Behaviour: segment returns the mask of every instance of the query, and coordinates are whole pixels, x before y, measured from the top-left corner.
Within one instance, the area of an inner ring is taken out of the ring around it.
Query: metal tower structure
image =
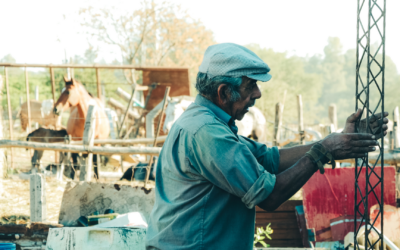
[[[369,121],[373,118],[375,114],[384,113],[385,47],[386,3],[386,0],[358,0],[357,17],[357,50],[356,79],[356,110],[359,108],[363,109],[363,115],[366,119],[366,123],[359,121],[356,126],[358,132],[373,133],[372,129],[369,125]],[[354,222],[355,230],[354,243],[355,241],[355,249],[360,249],[356,239],[358,234],[361,230],[365,230],[365,249],[372,249],[378,244],[383,250],[383,221],[384,173],[383,169],[384,163],[383,132],[381,128],[381,137],[378,149],[379,156],[375,162],[369,162],[368,155],[360,159],[356,159],[355,176],[355,218]],[[375,218],[370,218],[370,206],[378,203],[379,210]],[[374,244],[368,238],[369,231],[377,234],[380,238]],[[381,222],[380,228],[372,227],[377,221]]]

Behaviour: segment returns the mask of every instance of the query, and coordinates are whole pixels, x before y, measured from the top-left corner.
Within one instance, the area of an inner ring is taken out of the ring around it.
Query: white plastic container
[[[133,228],[141,228],[146,229],[148,226],[146,220],[142,214],[138,212],[132,212],[130,213],[125,214],[121,215],[118,215],[117,218],[106,222],[104,222],[94,226],[92,227],[101,228],[126,228],[124,227]]]
[[[63,228],[51,228],[48,236],[46,248],[48,250],[122,250],[145,250],[146,229],[140,228],[109,228],[87,227],[65,227]]]

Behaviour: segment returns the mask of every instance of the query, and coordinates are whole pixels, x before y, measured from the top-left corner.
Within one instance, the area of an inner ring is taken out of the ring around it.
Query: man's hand
[[[376,150],[375,146],[377,146],[378,142],[372,134],[361,134],[354,133],[350,134],[338,133],[332,133],[320,142],[333,156],[334,159],[337,160],[353,158],[360,158],[365,156],[368,152],[372,152]]]
[[[379,113],[372,116],[370,116],[370,126],[372,130],[372,132],[376,137],[376,139],[379,139],[381,135],[381,131],[380,127],[383,122],[382,128],[384,137],[387,133],[388,125],[387,126],[388,120],[388,118],[385,118],[388,116],[388,112],[384,112],[382,118],[382,113]],[[358,120],[361,115],[362,111],[360,108],[358,111],[347,118],[346,122],[345,127],[342,133],[356,133],[355,128],[356,121]],[[366,123],[366,119],[362,119],[360,122],[360,129],[359,133],[368,133]]]

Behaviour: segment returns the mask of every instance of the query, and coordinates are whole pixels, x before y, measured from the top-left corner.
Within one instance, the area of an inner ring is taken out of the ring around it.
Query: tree
[[[275,117],[275,103],[282,102],[284,90],[288,91],[285,103],[283,119],[284,123],[295,123],[298,121],[297,114],[297,103],[296,95],[302,94],[303,98],[304,114],[305,124],[315,123],[319,118],[317,114],[320,108],[316,105],[321,92],[321,77],[314,73],[309,73],[305,72],[306,60],[303,58],[295,56],[288,57],[286,53],[275,52],[271,49],[262,48],[258,45],[248,45],[247,47],[254,52],[265,62],[270,66],[272,78],[269,82],[259,84],[263,97],[256,102],[256,106],[262,110],[267,120],[274,121]]]
[[[122,15],[116,15],[114,9],[96,9],[92,7],[81,9],[80,14],[83,18],[82,26],[86,29],[89,39],[93,39],[107,45],[118,47],[121,52],[124,62],[130,64],[140,66],[163,66],[174,67],[178,66],[189,67],[191,70],[191,79],[194,79],[197,69],[201,62],[202,57],[207,47],[214,43],[213,35],[211,31],[207,30],[202,23],[189,17],[186,12],[181,10],[179,6],[167,3],[158,4],[153,1],[141,1],[141,8],[136,10],[131,13],[126,13]],[[126,79],[130,79],[129,75]]]

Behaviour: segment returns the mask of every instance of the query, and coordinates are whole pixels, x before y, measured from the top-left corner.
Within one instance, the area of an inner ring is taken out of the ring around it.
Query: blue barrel
[[[0,250],[16,250],[16,245],[13,243],[0,243]]]

